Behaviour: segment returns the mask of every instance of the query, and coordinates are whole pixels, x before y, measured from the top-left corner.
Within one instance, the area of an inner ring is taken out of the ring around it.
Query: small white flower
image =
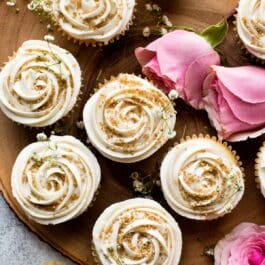
[[[6,5],[12,7],[16,5],[16,1],[14,0],[7,0]]]
[[[46,134],[44,133],[38,133],[36,137],[37,139],[37,141],[47,141],[48,138]]]
[[[161,9],[157,4],[153,4],[152,9],[153,7],[153,10],[157,11],[161,11]]]
[[[161,187],[161,181],[160,180],[156,180],[155,184],[159,187]]]
[[[143,183],[140,181],[136,179],[133,181],[133,187],[135,191],[139,192],[143,191],[144,187]]]
[[[44,36],[44,40],[48,42],[53,42],[55,40],[54,36],[53,36],[49,34],[48,34]]]
[[[149,3],[145,5],[146,10],[151,11],[153,10],[152,5]]]
[[[77,124],[76,125],[78,129],[84,129],[84,125],[83,121],[79,121],[75,123]]]
[[[169,131],[168,133],[168,137],[169,139],[173,139],[176,135],[176,131]]]
[[[170,27],[172,27],[173,24],[172,23],[166,15],[163,15],[162,18],[163,23],[167,26]]]
[[[160,30],[161,35],[166,35],[168,32],[166,28],[162,27]]]
[[[177,90],[174,89],[170,91],[168,95],[168,98],[173,101],[174,100],[178,98],[179,94]]]
[[[151,32],[149,27],[145,27],[143,30],[143,36],[145,37],[149,37],[151,33]]]

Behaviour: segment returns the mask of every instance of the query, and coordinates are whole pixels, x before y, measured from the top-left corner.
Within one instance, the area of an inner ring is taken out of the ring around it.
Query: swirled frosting
[[[239,3],[237,19],[237,30],[240,38],[247,50],[252,54],[257,57],[261,59],[265,59],[265,16],[264,18],[265,11],[265,2],[262,0],[240,0]]]
[[[75,104],[81,87],[81,73],[79,65],[75,58],[67,51],[57,46],[44,41],[34,40],[30,40],[23,43],[11,60],[5,65],[0,74],[0,107],[7,117],[18,123],[33,127],[42,127],[50,125],[54,123],[69,113]]]
[[[43,224],[56,224],[64,222],[76,217],[83,213],[92,201],[100,182],[100,168],[96,158],[89,149],[78,140],[71,136],[52,136],[46,141],[35,142],[29,145],[21,151],[16,160],[12,171],[11,182],[13,195],[21,207],[28,216],[36,222]]]
[[[210,220],[220,217],[229,212],[236,206],[242,197],[244,192],[244,181],[243,174],[240,168],[238,160],[234,153],[227,146],[216,140],[209,137],[194,137],[183,141],[177,145],[167,154],[162,163],[161,170],[161,180],[162,188],[165,198],[170,206],[179,214],[190,219],[205,220]]]
[[[84,123],[88,136],[92,144],[105,156],[112,160],[125,163],[130,163],[142,160],[148,157],[158,150],[172,135],[176,118],[175,112],[171,101],[158,89],[146,80],[134,75],[126,74],[120,74],[119,76],[108,81],[89,99],[84,109],[83,115]]]
[[[72,0],[53,0],[53,14],[56,22],[64,32],[76,40],[95,43],[107,43],[125,32],[128,27],[133,15],[133,12],[135,4],[135,0],[82,0],[78,1]]]
[[[182,239],[181,232],[178,225],[172,216],[159,204],[153,200],[137,198],[128,200],[118,203],[112,205],[103,212],[96,222],[93,229],[93,242],[99,259],[102,265],[119,265],[123,264],[144,265],[175,265],[179,264],[182,246]]]

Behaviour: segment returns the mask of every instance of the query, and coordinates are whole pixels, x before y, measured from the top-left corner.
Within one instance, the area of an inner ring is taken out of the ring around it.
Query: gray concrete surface
[[[0,265],[39,265],[43,262],[52,260],[61,261],[65,263],[65,265],[75,265],[48,245],[42,241],[35,235],[26,228],[24,224],[21,223],[10,209],[0,193]]]

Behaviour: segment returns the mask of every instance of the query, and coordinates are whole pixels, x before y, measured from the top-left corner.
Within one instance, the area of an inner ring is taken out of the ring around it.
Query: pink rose
[[[253,138],[265,133],[265,70],[262,68],[251,66],[246,66],[230,68],[218,66],[212,66],[213,71],[206,79],[204,83],[203,94],[204,94],[203,103],[204,106],[212,123],[217,130],[220,138],[230,141],[239,141],[246,140],[248,137]]]
[[[215,265],[265,265],[265,226],[260,226],[250,223],[243,223],[234,228],[234,230],[223,239],[219,241],[214,250]]]
[[[192,32],[181,30],[177,30],[167,34],[151,43],[146,48],[137,48],[135,51],[136,58],[143,67],[143,73],[156,83],[156,85],[166,92],[175,89],[179,92],[179,96],[196,108],[201,108],[200,104],[202,97],[202,84],[208,73],[211,65],[220,65],[220,57],[206,40],[200,36]]]

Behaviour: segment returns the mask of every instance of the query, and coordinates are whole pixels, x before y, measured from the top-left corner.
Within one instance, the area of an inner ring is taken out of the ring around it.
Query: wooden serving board
[[[155,165],[160,162],[164,155],[171,146],[182,137],[196,133],[206,133],[215,134],[208,121],[206,114],[192,109],[179,100],[176,105],[178,113],[176,126],[177,136],[153,156],[145,161],[131,165],[123,165],[109,161],[97,154],[103,171],[101,190],[94,205],[78,218],[67,223],[55,226],[44,226],[35,224],[26,217],[20,209],[11,194],[10,179],[10,173],[16,156],[24,146],[35,140],[36,130],[23,127],[13,123],[0,112],[0,187],[6,200],[10,206],[24,223],[44,240],[64,254],[79,264],[94,264],[91,252],[91,233],[94,222],[103,210],[112,203],[133,197],[131,181],[128,177],[135,170],[145,173],[153,173],[156,169]],[[246,173],[246,192],[238,207],[230,214],[216,221],[208,222],[201,222],[188,220],[173,213],[166,204],[164,200],[157,195],[158,199],[175,217],[179,223],[183,233],[184,243],[181,265],[208,265],[213,264],[211,259],[202,255],[204,247],[215,243],[239,223],[246,221],[264,224],[265,216],[265,201],[256,186],[254,179],[254,161],[256,153],[264,138],[260,137],[258,139],[232,145],[241,157]],[[104,48],[94,48],[77,45],[61,36],[58,32],[53,33],[56,39],[55,43],[72,52],[79,61],[83,74],[83,93],[81,101],[71,116],[56,125],[57,130],[61,129],[61,133],[70,133],[84,140],[85,134],[76,128],[75,123],[80,120],[83,106],[96,84],[96,78],[99,72],[102,71],[100,79],[108,78],[121,72],[140,73],[141,70],[134,57],[134,49],[141,45],[146,45],[152,38],[146,39],[141,36],[141,30],[145,24],[142,18],[145,12],[144,4],[150,1],[138,0],[138,7],[132,31],[138,28],[139,34],[128,34],[119,41]],[[17,15],[14,8],[7,7],[5,1],[1,0],[0,5],[0,63],[7,62],[9,56],[27,39],[42,39],[47,32],[46,24],[41,24],[37,15],[30,12],[26,7],[28,2],[24,0],[17,0],[17,6],[21,9]],[[200,30],[210,24],[216,23],[233,11],[237,4],[237,0],[162,0],[156,2],[162,7],[164,11],[176,25],[185,25]],[[220,48],[226,53],[229,64],[233,66],[249,63],[241,51],[236,39],[235,32],[231,29],[227,38]]]

